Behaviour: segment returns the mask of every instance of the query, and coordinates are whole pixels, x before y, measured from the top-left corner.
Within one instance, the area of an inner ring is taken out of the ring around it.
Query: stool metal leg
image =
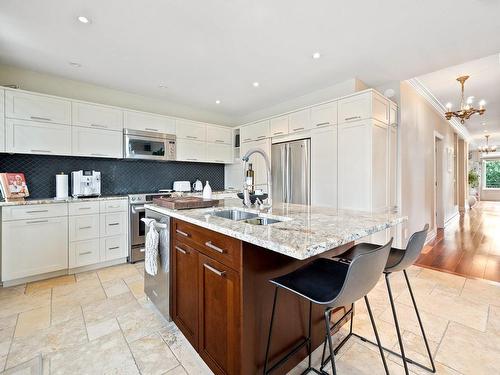
[[[333,375],[337,374],[335,365],[334,352],[331,335],[330,332],[330,311],[326,310],[324,316],[325,320],[325,324],[327,340],[330,354],[330,363],[331,361],[332,371]],[[323,368],[323,363],[321,367],[321,372],[324,373]]]
[[[271,338],[273,326],[275,311],[277,299],[278,291],[278,287],[275,287],[274,299],[273,302],[272,313],[271,317],[270,326],[267,343],[265,359],[264,366],[263,374],[266,375],[268,374],[267,368],[268,364],[268,360],[270,348]]]
[[[366,296],[364,297],[366,306],[368,311],[372,326],[376,339],[377,343],[384,367],[385,371],[386,374],[389,375],[389,372],[383,349],[378,333],[375,322],[369,302],[368,297]]]
[[[420,316],[419,312],[410,283],[407,273],[405,268],[403,271],[405,278],[409,291],[412,301],[417,318],[421,331],[424,341],[428,355],[432,368],[433,369],[427,369],[434,373],[436,372],[435,364],[434,363],[429,345]],[[419,366],[422,367],[424,366]]]

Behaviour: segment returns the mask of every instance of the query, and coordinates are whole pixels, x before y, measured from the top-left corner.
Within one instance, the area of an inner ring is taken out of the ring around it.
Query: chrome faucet
[[[251,203],[249,190],[250,186],[246,183],[245,173],[250,156],[256,153],[260,154],[264,159],[266,167],[267,174],[268,204],[270,207],[272,204],[272,185],[271,174],[270,161],[268,155],[261,149],[257,148],[253,148],[248,151],[242,158],[244,162],[243,169],[244,180],[243,187],[243,198],[244,196],[243,202],[245,206],[250,207]]]

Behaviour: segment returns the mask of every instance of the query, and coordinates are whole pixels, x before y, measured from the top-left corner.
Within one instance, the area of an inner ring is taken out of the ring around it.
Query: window
[[[485,168],[485,173],[484,188],[496,189],[500,189],[500,160],[486,160],[484,164]]]

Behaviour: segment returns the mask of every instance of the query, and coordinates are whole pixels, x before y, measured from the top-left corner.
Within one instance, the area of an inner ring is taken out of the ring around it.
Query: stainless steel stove
[[[141,219],[145,217],[145,210],[144,205],[153,202],[154,197],[171,197],[171,191],[167,190],[162,190],[157,193],[133,194],[128,195],[129,205],[129,216],[130,220],[129,224],[130,242],[128,261],[134,263],[138,261],[144,260],[145,242],[145,238],[146,230],[144,222]]]

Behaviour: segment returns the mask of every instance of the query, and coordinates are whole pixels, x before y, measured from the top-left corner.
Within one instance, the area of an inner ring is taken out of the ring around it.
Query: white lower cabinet
[[[177,160],[182,161],[186,161],[201,162],[206,160],[206,147],[207,143],[203,141],[192,140],[184,139],[177,139],[176,143],[177,151]]]
[[[102,238],[100,240],[100,253],[101,261],[108,261],[116,259],[125,257],[129,254],[126,245],[126,241],[125,236],[121,235],[122,236],[117,236]]]
[[[68,225],[67,216],[62,217],[40,218],[2,222],[2,282],[63,270],[68,268]]]
[[[98,238],[100,229],[99,226],[99,214],[95,215],[91,215],[69,216],[69,237],[71,242],[76,241],[88,240],[94,238]]]
[[[100,239],[98,238],[88,240],[75,242],[71,242],[69,248],[69,268],[73,268],[85,266],[98,263],[100,262]]]
[[[337,145],[337,126],[329,126],[321,129],[316,129],[311,132],[311,205],[322,206],[337,208],[337,175],[338,169],[337,164],[338,160]]]
[[[71,155],[71,126],[33,121],[10,119],[6,119],[6,129],[5,133],[6,143],[6,151],[12,153],[44,154],[63,155]]]
[[[117,213],[113,213],[101,214],[100,221],[100,237],[108,236],[112,236],[126,233],[127,217],[126,212],[119,212]]]
[[[123,136],[121,132],[109,130],[96,129],[74,126],[72,128],[72,145],[73,155],[78,156],[103,157],[108,158],[123,158]]]
[[[223,163],[232,163],[232,153],[233,149],[231,145],[211,143],[206,143],[206,159],[208,162]]]
[[[2,113],[0,113],[0,152],[4,152],[5,150],[5,123],[4,114]]]

